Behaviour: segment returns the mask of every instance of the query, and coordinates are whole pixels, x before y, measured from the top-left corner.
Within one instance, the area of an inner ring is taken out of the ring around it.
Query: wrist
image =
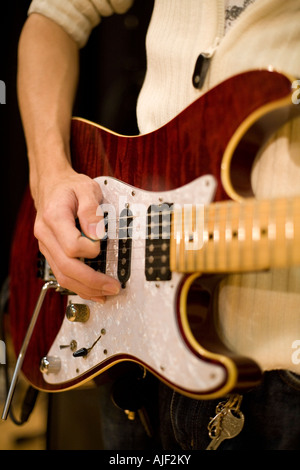
[[[38,152],[38,154],[29,154],[29,183],[32,196],[36,204],[42,192],[52,187],[56,184],[59,179],[68,177],[75,172],[72,168],[69,155],[65,152],[56,149],[52,151],[48,148],[47,150]]]

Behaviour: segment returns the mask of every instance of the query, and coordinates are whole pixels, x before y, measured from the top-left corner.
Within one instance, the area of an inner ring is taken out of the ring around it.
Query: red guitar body
[[[219,201],[229,198],[222,183],[220,170],[224,153],[230,140],[240,126],[250,115],[272,103],[279,102],[291,94],[291,81],[285,76],[274,72],[262,71],[254,71],[234,77],[219,85],[193,103],[180,114],[163,127],[146,135],[127,137],[112,133],[94,124],[78,119],[72,120],[71,150],[73,167],[80,173],[84,173],[93,178],[102,175],[111,176],[138,188],[150,191],[169,190],[180,187],[192,181],[197,177],[208,174],[214,175],[218,183],[215,199]],[[33,234],[35,210],[29,191],[25,195],[17,220],[11,251],[10,274],[10,303],[9,308],[12,339],[16,354],[19,352],[40,292],[44,282],[37,277],[38,244]],[[59,391],[60,387],[46,383],[39,369],[41,358],[46,355],[60,328],[65,312],[66,297],[50,290],[45,300],[28,347],[22,369],[27,380],[36,388],[47,391]],[[247,140],[250,133],[246,132],[232,157],[230,173],[233,185],[244,195],[251,192],[249,173],[253,159],[267,132],[272,131],[274,122],[270,119],[270,126],[262,126],[263,133],[255,140]],[[240,379],[250,385],[256,383],[260,376],[260,370],[249,360],[249,374]],[[277,126],[287,117],[278,119],[281,113],[275,110],[273,114]]]

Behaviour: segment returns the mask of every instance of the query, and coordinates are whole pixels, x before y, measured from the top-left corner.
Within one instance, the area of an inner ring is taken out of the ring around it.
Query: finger
[[[51,247],[51,252],[55,254],[55,258],[51,254],[48,248],[47,248],[40,242],[40,248],[49,263],[58,282],[61,286],[74,292],[84,298],[93,298],[110,295],[115,295],[119,292],[120,288],[119,282],[107,275],[94,270],[81,261],[75,258],[68,258],[63,252],[54,239],[53,241],[48,243],[48,247]]]
[[[49,216],[35,222],[35,237],[46,246],[50,243],[50,240],[56,239],[58,245],[67,256],[71,258],[95,258],[100,252],[100,241],[93,241],[83,236],[79,229],[76,226],[73,213],[70,209],[62,207],[57,213],[55,217]]]

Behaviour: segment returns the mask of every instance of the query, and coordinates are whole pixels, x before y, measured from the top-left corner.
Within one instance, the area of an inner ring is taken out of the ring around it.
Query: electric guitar
[[[299,298],[297,306],[288,304],[290,311],[278,320],[280,334],[272,334],[272,308],[261,312],[260,303],[253,302],[253,320],[242,315],[243,301],[232,302],[224,297],[227,279],[238,279],[262,272],[261,280],[271,272],[281,273],[284,268],[300,265],[300,197],[260,199],[254,197],[251,181],[251,169],[255,157],[270,135],[286,122],[299,114],[300,110],[293,97],[292,79],[282,74],[263,70],[246,72],[228,79],[198,99],[168,123],[154,132],[137,136],[121,136],[79,117],[72,120],[71,144],[72,164],[77,171],[97,179],[103,194],[102,209],[105,215],[106,233],[101,245],[101,253],[95,260],[82,260],[94,268],[120,279],[122,287],[120,294],[107,300],[104,305],[82,299],[72,292],[50,290],[45,298],[28,347],[22,368],[23,374],[35,388],[49,392],[68,390],[89,381],[124,361],[137,363],[179,392],[191,397],[202,399],[221,397],[232,390],[250,387],[258,383],[264,370],[270,368],[286,368],[300,373],[300,363],[292,360],[293,347],[300,338]],[[34,205],[28,191],[21,206],[11,252],[10,283],[10,314],[12,339],[17,354],[20,349],[41,289],[53,276],[47,262],[38,256],[38,245],[32,231],[35,215]],[[265,362],[263,349],[267,349],[272,361]],[[300,284],[298,271],[294,285],[296,294]],[[267,289],[267,284],[256,285],[256,290]],[[257,320],[256,309],[263,315]]]

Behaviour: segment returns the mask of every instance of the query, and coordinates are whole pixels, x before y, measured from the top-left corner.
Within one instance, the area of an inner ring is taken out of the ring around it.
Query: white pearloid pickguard
[[[174,272],[170,281],[147,281],[145,275],[145,220],[145,210],[149,205],[166,202],[178,204],[209,204],[213,199],[216,187],[216,180],[210,175],[201,177],[178,189],[161,192],[151,192],[132,187],[113,178],[101,177],[96,179],[100,186],[103,194],[103,207],[108,204],[113,206],[117,216],[127,203],[137,221],[141,214],[141,226],[136,222],[136,235],[141,230],[141,237],[135,236],[132,243],[131,276],[129,280],[119,294],[113,297],[108,297],[105,305],[84,300],[77,296],[68,296],[70,302],[87,304],[90,308],[90,317],[86,323],[70,322],[65,316],[60,330],[47,356],[59,356],[61,360],[61,370],[57,373],[44,374],[45,381],[52,384],[59,384],[79,378],[97,366],[111,358],[118,363],[118,356],[124,354],[143,364],[175,386],[190,391],[203,391],[217,388],[224,380],[225,371],[222,366],[202,360],[193,353],[182,337],[176,318],[176,301],[177,289],[183,275]],[[109,224],[110,229],[107,247],[107,264],[106,273],[117,278],[118,239],[113,237],[113,225]],[[86,357],[74,358],[70,348],[60,349],[60,345],[69,345],[73,339],[77,342],[77,348],[89,348],[101,334],[100,339]]]

